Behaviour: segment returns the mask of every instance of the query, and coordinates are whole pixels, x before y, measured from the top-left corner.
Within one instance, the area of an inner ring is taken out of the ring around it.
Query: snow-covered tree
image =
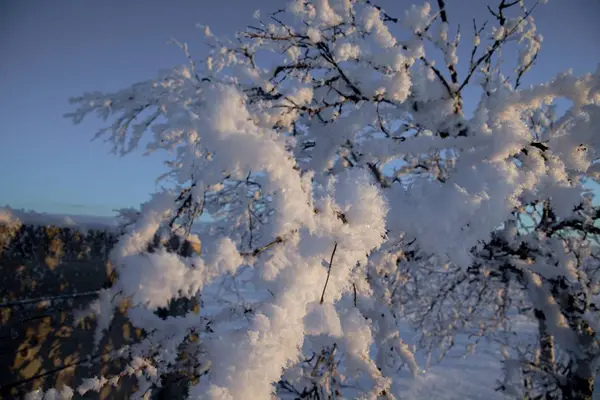
[[[513,349],[507,353],[506,369],[508,382],[515,375],[524,378],[526,385],[521,389],[509,388],[520,396],[529,398],[572,399],[592,399],[593,383],[600,358],[600,344],[597,337],[600,319],[600,230],[598,226],[600,207],[592,207],[590,196],[574,209],[572,216],[558,220],[550,201],[546,200],[533,209],[532,226],[519,231],[517,222],[507,227],[488,244],[479,264],[499,278],[508,289],[509,281],[519,290],[524,291],[527,305],[520,310],[534,318],[537,328],[534,343],[528,343],[520,337],[513,337],[512,343],[506,346]],[[506,298],[500,302],[506,311],[510,306]]]
[[[593,339],[597,333],[600,255],[599,230],[600,207],[594,204],[590,191],[562,218],[556,217],[555,208],[560,206],[558,197],[542,200],[536,199],[516,209],[501,228],[494,232],[491,240],[474,253],[473,263],[466,269],[451,263],[441,263],[419,252],[415,243],[396,250],[396,266],[383,275],[394,296],[389,300],[391,306],[412,322],[419,332],[419,347],[440,358],[455,347],[455,339],[458,333],[471,337],[466,349],[471,350],[482,340],[495,342],[505,348],[507,375],[499,388],[520,398],[591,398],[598,359],[598,342]],[[539,111],[548,118],[542,126],[539,118],[531,119],[531,129],[539,132],[552,126],[557,121],[550,107]],[[523,331],[522,320],[515,315],[532,319],[537,331],[532,336]],[[585,180],[596,179],[595,165],[588,169]],[[548,147],[544,144],[538,146],[540,154],[545,158]]]
[[[518,398],[541,399],[591,399],[600,348],[595,337],[599,322],[600,264],[599,221],[600,207],[591,205],[591,197],[586,196],[570,217],[558,221],[548,200],[515,212],[502,229],[495,231],[491,240],[475,253],[473,263],[466,269],[452,263],[442,264],[411,248],[396,251],[397,264],[383,273],[392,294],[389,299],[390,306],[407,319],[418,329],[419,347],[438,359],[456,347],[455,339],[461,334],[469,337],[466,350],[470,351],[481,342],[495,344],[504,351],[506,375],[497,388]]]
[[[578,264],[569,254],[573,245],[581,250],[578,240],[568,240],[561,255],[550,250],[561,244],[547,230],[570,221],[585,192],[581,180],[596,167],[600,121],[600,71],[578,77],[566,72],[545,83],[523,88],[522,80],[536,60],[542,40],[531,17],[536,4],[503,0],[489,8],[491,19],[487,24],[474,23],[470,34],[459,32],[444,1],[413,7],[395,16],[369,0],[291,0],[284,9],[256,18],[256,23],[230,39],[216,37],[204,26],[210,55],[198,61],[182,43],[188,63],[115,93],[89,93],[73,100],[77,108],[70,116],[76,124],[92,113],[113,123],[100,132],[121,155],[132,152],[149,136],[148,153],[166,149],[172,156],[163,189],[141,206],[139,213],[127,212],[123,234],[110,256],[118,277],[91,307],[98,320],[97,341],[110,324],[113,309],[127,299],[129,320],[146,333],[142,341],[114,353],[130,362],[120,375],[91,378],[77,388],[82,392],[118,382],[123,375],[137,375],[140,396],[147,396],[176,374],[189,383],[190,398],[232,399],[303,398],[399,398],[398,371],[405,365],[415,374],[420,370],[411,351],[398,334],[403,309],[394,307],[392,285],[403,281],[398,262],[412,257],[412,269],[437,268],[438,277],[475,276],[480,287],[492,272],[524,286],[536,311],[544,312],[547,332],[559,341],[573,363],[591,368],[597,359],[597,323],[590,310],[571,312],[560,282],[568,281],[566,292],[580,294],[590,285],[577,283],[575,276],[598,261],[588,256]],[[553,206],[551,227],[523,237],[512,226],[521,209],[549,202]],[[177,235],[202,243],[201,255],[166,250],[155,238]],[[195,298],[200,308],[160,317],[156,311],[181,298]],[[480,93],[473,113],[464,112],[465,91]],[[194,234],[193,222],[205,214],[208,228]],[[476,317],[491,329],[494,315],[485,311]],[[590,379],[574,365],[565,376]],[[471,48],[467,59],[458,59],[458,44]],[[566,111],[550,116],[562,99],[569,101]],[[530,246],[526,258],[519,257],[519,246]],[[589,288],[585,300],[589,305],[596,292]],[[445,294],[441,292],[423,294],[431,299]],[[502,58],[512,50],[515,60]]]

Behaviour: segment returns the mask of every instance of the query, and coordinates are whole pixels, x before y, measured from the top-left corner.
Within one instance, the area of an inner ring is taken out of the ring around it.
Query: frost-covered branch
[[[438,1],[437,13],[427,4],[412,7],[396,17],[371,1],[293,0],[283,9],[267,15],[231,39],[217,37],[204,26],[209,53],[204,60],[193,59],[187,45],[182,45],[188,64],[163,73],[159,77],[114,93],[89,93],[74,100],[77,109],[69,115],[76,124],[92,112],[113,123],[101,132],[119,153],[133,152],[145,134],[150,135],[147,151],[168,151],[172,155],[161,178],[166,185],[135,213],[127,212],[120,241],[110,255],[118,278],[92,307],[99,320],[99,334],[110,325],[113,307],[127,301],[129,320],[147,333],[142,342],[133,345],[132,354],[155,372],[143,375],[140,396],[161,385],[164,377],[186,368],[190,397],[219,399],[268,398],[272,395],[335,396],[342,398],[398,398],[403,394],[396,380],[402,367],[420,373],[412,349],[399,337],[399,325],[408,318],[423,330],[421,346],[427,349],[440,337],[449,349],[458,328],[479,337],[504,329],[513,309],[549,293],[557,302],[535,306],[544,313],[549,331],[557,327],[549,312],[572,322],[552,334],[578,330],[588,314],[567,311],[560,280],[533,260],[557,261],[561,273],[584,268],[553,256],[546,246],[571,228],[590,238],[597,229],[574,208],[582,202],[583,180],[598,158],[600,70],[577,78],[566,72],[543,84],[522,88],[523,77],[534,65],[541,41],[531,17],[534,6],[503,0],[490,10],[496,22],[474,26],[473,51],[463,69],[456,54],[461,38],[446,1]],[[555,221],[536,226],[528,237],[510,228],[523,210],[550,200]],[[509,45],[519,50],[513,86],[498,60]],[[480,97],[473,115],[464,115],[463,89],[480,88]],[[575,333],[587,357],[596,357],[588,334]],[[173,235],[202,245],[200,252],[185,251]],[[572,104],[563,115],[556,115],[553,104],[561,98]],[[192,232],[200,215],[208,221],[200,232]],[[534,297],[512,297],[515,289]],[[436,57],[444,57],[443,67],[435,66]],[[397,38],[390,29],[392,25],[403,33]],[[181,304],[177,312],[161,312]]]

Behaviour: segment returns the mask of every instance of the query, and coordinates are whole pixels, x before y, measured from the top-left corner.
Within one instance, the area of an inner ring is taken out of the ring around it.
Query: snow
[[[18,221],[23,224],[28,225],[49,225],[66,228],[75,228],[79,230],[97,229],[100,230],[116,230],[118,226],[118,222],[116,218],[112,217],[108,217],[87,215],[76,215],[49,213],[42,213],[31,210],[15,209],[8,206],[0,208],[0,223],[14,223]]]
[[[509,79],[495,66],[502,47],[517,46],[517,76],[527,71],[542,42],[527,11],[515,3],[499,5],[525,15],[500,17],[480,35],[489,44],[459,78],[453,75],[459,38],[429,3],[411,7],[397,20],[369,2],[294,0],[283,10],[230,39],[207,35],[212,51],[204,62],[163,72],[159,77],[114,93],[88,93],[73,101],[78,107],[67,116],[77,123],[92,112],[115,122],[97,134],[107,136],[117,153],[127,154],[137,147],[147,130],[153,134],[148,150],[167,150],[172,158],[162,179],[172,184],[156,193],[136,211],[122,210],[123,234],[110,256],[119,278],[90,308],[100,319],[96,340],[111,321],[113,309],[121,300],[130,300],[129,320],[149,333],[127,353],[128,368],[140,377],[140,394],[177,365],[177,350],[191,332],[200,334],[199,343],[186,349],[206,373],[190,387],[192,399],[269,399],[282,375],[301,390],[341,391],[348,398],[413,398],[458,396],[500,398],[491,379],[505,379],[506,391],[518,392],[522,383],[509,381],[538,346],[535,336],[509,326],[517,316],[536,321],[526,307],[544,313],[548,332],[555,337],[558,350],[587,368],[600,360],[600,346],[585,336],[581,313],[564,302],[598,290],[598,278],[593,267],[597,250],[586,235],[576,247],[554,233],[567,217],[582,227],[584,219],[596,219],[594,209],[582,199],[584,174],[600,154],[597,131],[600,119],[600,71],[580,76],[562,72],[546,83],[520,89],[518,77]],[[146,250],[156,234],[185,234],[203,212],[213,217],[198,236],[204,251],[191,257],[161,249]],[[423,351],[437,357],[458,347],[471,347],[466,333],[491,341],[473,358],[462,362],[447,354],[445,361],[423,373]],[[208,305],[199,312],[160,318],[153,312],[177,299],[201,297]],[[462,88],[478,87],[480,98],[472,116],[462,111]],[[528,215],[535,223],[533,233],[515,226],[520,215],[550,207],[543,219]],[[559,98],[571,104],[562,117],[554,115],[551,106]],[[447,64],[436,67],[426,43],[431,42]],[[382,165],[400,164],[404,174],[385,175]],[[405,328],[407,320],[416,326],[419,342]],[[498,355],[515,368],[503,374]],[[99,377],[90,388],[96,390],[109,381]],[[397,23],[405,34],[396,36],[389,27]],[[58,222],[70,225],[77,221],[65,217]],[[260,59],[268,51],[273,59]]]

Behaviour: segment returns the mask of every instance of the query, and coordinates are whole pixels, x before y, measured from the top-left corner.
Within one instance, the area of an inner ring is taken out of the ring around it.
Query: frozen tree
[[[456,334],[470,335],[469,351],[483,339],[501,344],[505,349],[507,375],[499,388],[520,398],[591,398],[598,360],[597,323],[600,316],[598,303],[599,283],[599,227],[600,207],[592,205],[592,193],[588,192],[575,206],[565,210],[562,218],[557,217],[555,209],[562,207],[558,195],[544,200],[535,197],[514,210],[510,217],[474,255],[473,263],[466,269],[451,263],[441,263],[420,252],[414,244],[396,249],[396,265],[384,274],[385,281],[394,295],[389,303],[411,321],[419,331],[419,347],[440,358],[455,347]],[[530,118],[530,128],[538,135],[554,127],[558,120],[552,107],[543,107],[535,111],[539,116]],[[515,324],[522,324],[516,315],[525,316],[538,327],[534,335],[515,334]],[[588,181],[597,179],[597,163],[579,177]],[[547,148],[546,142],[535,145],[541,156],[547,161]],[[529,153],[525,148],[518,158],[520,163]]]
[[[495,343],[504,350],[506,375],[497,388],[518,398],[541,399],[591,399],[600,349],[596,337],[599,318],[600,238],[598,224],[600,208],[591,204],[591,197],[587,195],[568,218],[557,220],[549,200],[519,209],[481,250],[475,253],[473,262],[466,270],[450,263],[441,264],[412,249],[403,249],[396,252],[396,265],[385,272],[384,277],[393,294],[390,298],[390,306],[412,322],[419,332],[419,347],[439,359],[455,348],[455,338],[461,334],[470,338],[465,350],[470,351],[480,342]],[[531,320],[536,329],[529,333],[522,325]]]
[[[495,271],[505,286],[511,280],[519,290],[523,290],[529,303],[525,309],[534,319],[537,325],[536,343],[523,349],[523,341],[507,346],[517,350],[516,356],[508,354],[507,371],[509,380],[519,369],[526,385],[519,395],[523,393],[531,398],[574,399],[592,399],[593,383],[600,358],[600,344],[596,336],[598,331],[600,319],[600,249],[598,221],[600,214],[600,208],[591,206],[591,200],[588,196],[574,211],[572,216],[558,220],[549,200],[533,207],[533,226],[519,232],[516,223],[507,228],[487,245],[487,253],[481,257],[489,271]]]
[[[166,186],[136,212],[125,212],[126,226],[111,256],[117,279],[90,308],[98,320],[97,341],[110,325],[114,307],[127,300],[129,321],[146,333],[140,342],[114,352],[129,362],[120,375],[87,379],[77,390],[81,393],[118,383],[123,375],[138,377],[140,398],[169,383],[174,373],[187,381],[186,393],[192,398],[220,399],[315,398],[397,398],[402,395],[396,378],[403,366],[418,374],[414,355],[399,335],[398,325],[403,317],[393,305],[390,279],[398,273],[398,252],[413,246],[418,249],[414,268],[444,267],[470,273],[484,262],[496,271],[515,270],[537,310],[544,312],[552,336],[583,342],[567,348],[573,364],[596,357],[595,323],[587,313],[569,314],[548,279],[569,280],[577,268],[566,246],[563,255],[550,255],[549,247],[560,243],[539,235],[526,242],[548,263],[558,257],[555,270],[512,255],[500,255],[500,236],[514,252],[525,239],[504,235],[520,208],[551,201],[555,225],[570,219],[583,194],[582,178],[596,164],[600,115],[600,70],[580,77],[565,72],[545,83],[523,88],[522,79],[535,62],[542,41],[531,16],[536,4],[503,0],[491,7],[488,24],[473,23],[471,34],[459,32],[444,1],[412,7],[396,15],[367,0],[293,0],[281,10],[266,15],[231,39],[217,37],[203,27],[210,53],[204,60],[193,58],[186,44],[180,44],[189,62],[157,77],[114,93],[88,93],[72,101],[78,107],[70,116],[76,124],[92,113],[112,123],[97,135],[106,137],[117,153],[128,154],[148,140],[147,152],[166,150],[173,156],[162,179]],[[201,254],[170,251],[160,244],[175,235],[202,242]],[[198,300],[199,308],[165,315],[156,311],[185,298]],[[465,90],[480,93],[472,116],[463,109]],[[568,110],[549,120],[548,114],[559,99],[569,100]],[[193,223],[204,214],[209,222],[205,231],[193,233]],[[469,47],[468,58],[459,60],[458,45]],[[589,378],[574,366],[568,371],[583,379]],[[514,60],[501,57],[511,49],[517,54]]]

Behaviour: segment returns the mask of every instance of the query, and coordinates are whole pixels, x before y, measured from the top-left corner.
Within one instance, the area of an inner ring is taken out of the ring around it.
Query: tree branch
[[[328,269],[327,276],[320,300],[320,304],[323,304],[324,300],[324,297],[326,289],[329,279],[331,271],[333,261],[337,248],[338,244],[336,241],[330,258]]]

